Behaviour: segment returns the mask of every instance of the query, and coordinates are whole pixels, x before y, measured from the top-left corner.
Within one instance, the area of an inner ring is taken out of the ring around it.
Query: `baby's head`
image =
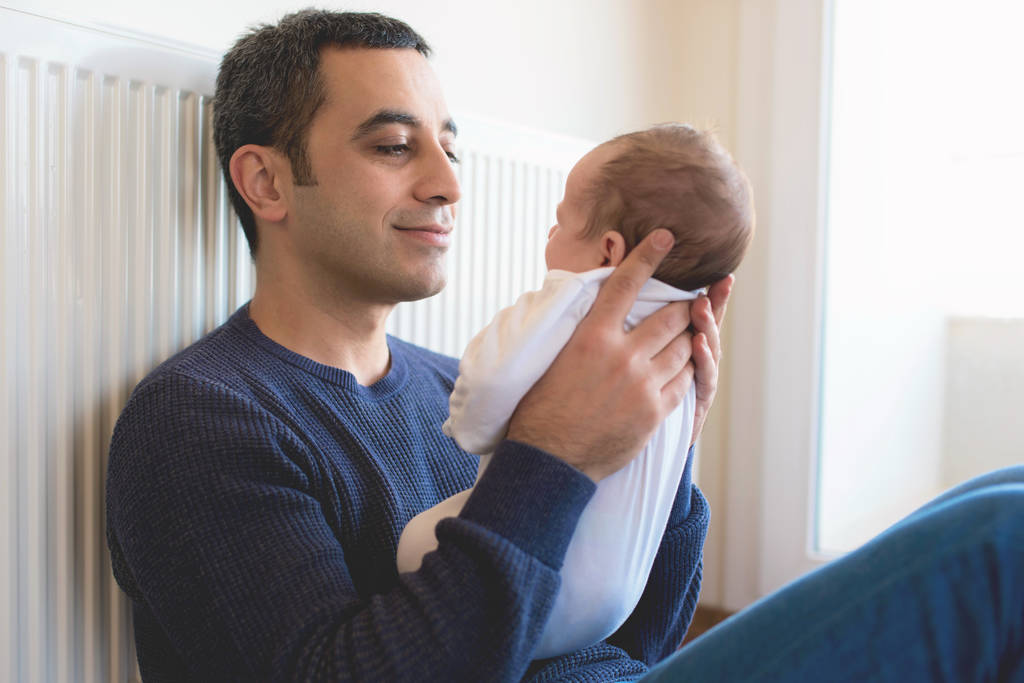
[[[548,268],[581,272],[592,268],[617,265],[636,244],[657,227],[671,230],[677,242],[653,276],[679,289],[694,290],[710,284],[736,270],[753,235],[754,215],[750,186],[744,174],[710,133],[698,131],[686,125],[666,124],[615,138],[595,148],[578,162],[567,178],[564,197],[557,209],[557,223],[550,230],[545,256]]]

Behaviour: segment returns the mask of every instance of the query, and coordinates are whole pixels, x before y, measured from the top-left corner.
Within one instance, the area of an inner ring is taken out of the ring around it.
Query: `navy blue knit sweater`
[[[391,369],[372,387],[361,387],[352,375],[293,353],[262,335],[243,307],[222,327],[161,365],[136,388],[119,420],[112,439],[107,485],[108,539],[116,579],[132,600],[138,657],[144,680],[264,681],[279,680],[440,681],[608,681],[635,678],[677,646],[694,611],[700,579],[700,556],[708,519],[707,503],[685,474],[646,592],[630,620],[610,639],[575,654],[546,661],[529,661],[558,589],[558,571],[577,520],[595,487],[587,477],[543,451],[504,441],[459,518],[438,525],[439,547],[415,574],[397,574],[394,553],[401,529],[413,515],[472,485],[478,462],[440,432],[457,368],[456,361],[390,337]]]

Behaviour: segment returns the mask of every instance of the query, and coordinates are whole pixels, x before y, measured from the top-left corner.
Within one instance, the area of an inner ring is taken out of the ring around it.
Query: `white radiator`
[[[112,579],[104,536],[103,487],[110,432],[130,390],[154,365],[217,325],[250,296],[254,280],[245,242],[229,208],[211,144],[211,95],[217,56],[0,8],[0,279],[0,607],[0,681],[118,681],[137,680],[128,604]],[[543,242],[569,166],[589,147],[588,143],[457,117],[464,162],[459,171],[464,195],[449,261],[450,286],[430,301],[401,305],[392,319],[392,331],[403,338],[455,355],[498,308],[541,280]]]

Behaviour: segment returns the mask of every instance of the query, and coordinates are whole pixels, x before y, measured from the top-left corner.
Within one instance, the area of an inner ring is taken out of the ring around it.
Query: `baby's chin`
[[[557,270],[576,273],[582,273],[602,267],[602,263],[596,261],[592,263],[586,263],[576,260],[564,262],[557,259],[551,260],[545,259],[547,271]]]
[[[547,272],[558,270],[558,271],[575,273],[583,273],[602,267],[599,265],[595,265],[587,267],[581,267],[577,264],[572,265],[561,265],[563,266],[555,265],[548,265]]]

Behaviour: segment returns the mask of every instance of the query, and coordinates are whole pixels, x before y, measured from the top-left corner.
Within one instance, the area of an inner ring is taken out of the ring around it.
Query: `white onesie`
[[[622,625],[639,601],[659,547],[687,458],[695,411],[695,391],[692,385],[684,401],[658,428],[641,453],[624,468],[598,483],[596,492],[581,515],[561,569],[561,587],[534,658],[543,658],[572,652],[608,637]],[[478,476],[485,470],[491,454],[507,432],[509,420],[520,399],[545,372],[593,304],[600,286],[615,269],[602,268],[581,273],[558,270],[549,271],[540,290],[523,294],[514,305],[503,310],[468,344],[450,400],[450,417],[442,427],[464,450],[482,455]],[[396,560],[400,572],[418,570],[424,555],[438,547],[434,529],[440,519],[457,516],[472,489],[455,495],[413,518],[401,533]],[[669,302],[695,299],[698,293],[683,291],[653,279],[646,282],[626,320],[627,330]]]

